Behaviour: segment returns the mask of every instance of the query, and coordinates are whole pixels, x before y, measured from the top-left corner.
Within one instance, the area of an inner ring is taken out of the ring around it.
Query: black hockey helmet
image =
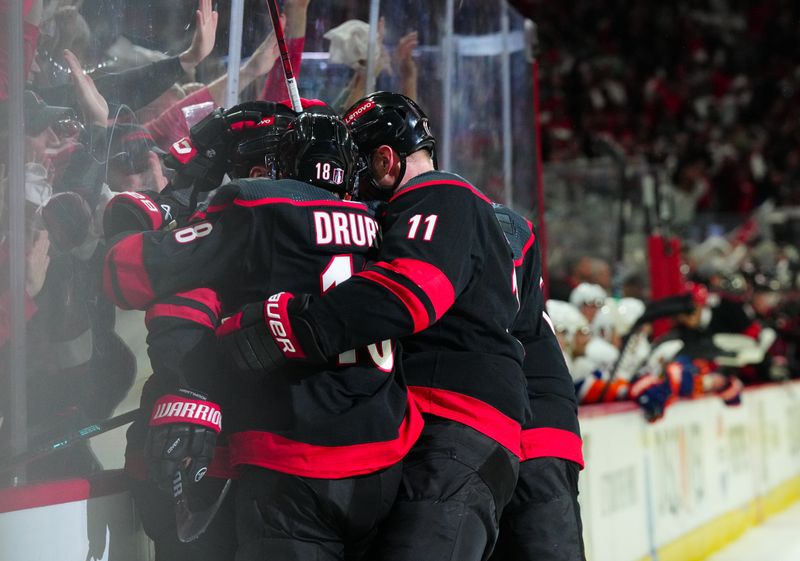
[[[296,115],[291,109],[280,103],[261,101],[250,101],[235,106],[223,113],[228,122],[232,135],[233,147],[230,160],[231,166],[230,175],[236,178],[247,177],[254,165],[265,165],[269,173],[274,173],[274,159],[280,139],[286,131]]]
[[[346,112],[343,120],[348,126],[361,154],[365,159],[370,157],[371,153],[381,145],[388,145],[400,155],[401,169],[397,184],[392,187],[392,191],[397,187],[405,172],[407,156],[421,149],[426,149],[430,152],[436,168],[435,139],[430,130],[428,117],[415,101],[402,94],[382,91],[373,93],[357,102]],[[376,184],[372,186],[379,189]]]
[[[435,151],[435,139],[430,130],[428,117],[416,102],[404,95],[392,92],[376,92],[358,101],[346,112],[343,119],[349,128],[360,151],[367,154],[382,145],[387,145],[393,148],[403,157],[424,148],[433,155]]]
[[[358,152],[355,144],[344,122],[337,117],[323,114],[303,112],[291,123],[280,141],[276,156],[276,166],[278,177],[300,180],[341,195],[351,192],[355,181]]]

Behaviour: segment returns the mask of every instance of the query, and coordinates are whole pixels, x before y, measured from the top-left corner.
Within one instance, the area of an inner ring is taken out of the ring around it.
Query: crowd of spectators
[[[647,280],[632,275],[620,286],[613,286],[610,264],[600,257],[584,255],[572,263],[567,275],[550,279],[548,309],[570,365],[580,403],[594,403],[633,399],[641,404],[650,420],[657,420],[677,397],[691,398],[708,392],[720,394],[727,405],[738,405],[743,386],[800,378],[800,254],[795,243],[781,233],[782,222],[792,218],[784,212],[773,210],[767,215],[755,215],[726,236],[711,236],[701,243],[684,245],[680,263],[681,287],[672,295],[652,299]]]
[[[660,171],[662,181],[673,189],[683,208],[746,214],[768,198],[783,206],[800,203],[800,48],[796,39],[800,28],[800,4],[787,0],[721,0],[654,2],[648,0],[578,1],[565,3],[525,0],[515,3],[537,21],[541,47],[541,113],[544,159],[549,162],[596,156],[596,136],[609,135],[623,148],[629,160],[644,160]]]
[[[619,0],[603,3],[581,1],[564,4],[522,0],[514,4],[537,21],[540,47],[542,147],[545,164],[579,177],[569,166],[608,154],[609,143],[630,169],[644,170],[654,178],[669,209],[661,233],[672,232],[683,238],[682,276],[709,290],[702,316],[692,319],[673,312],[659,330],[705,340],[702,360],[729,352],[713,344],[718,333],[740,334],[739,345],[761,344],[764,352],[747,365],[720,367],[746,384],[792,378],[800,376],[798,285],[797,219],[790,208],[800,203],[800,52],[795,37],[800,29],[798,3],[778,0],[755,1],[716,0],[655,3],[644,0]],[[612,371],[621,350],[619,333],[614,341],[603,341],[601,324],[616,316],[618,307],[631,310],[629,297],[636,298],[635,310],[652,306],[645,239],[639,232],[632,245],[628,239],[626,264],[610,262],[613,242],[559,256],[551,270],[550,294],[555,311],[573,319],[564,343],[570,358],[577,358],[576,383],[586,402],[632,397],[618,387],[626,377]],[[576,310],[567,308],[584,294],[592,295],[583,313],[597,306],[598,320],[587,317],[582,325]],[[618,193],[613,187],[609,207],[616,215]],[[625,195],[636,203],[642,201],[640,192]],[[627,182],[638,191],[642,181]]]

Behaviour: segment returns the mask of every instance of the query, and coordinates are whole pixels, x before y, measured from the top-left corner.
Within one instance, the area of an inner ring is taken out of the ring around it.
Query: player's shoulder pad
[[[426,196],[434,194],[441,194],[456,201],[460,200],[469,201],[467,200],[481,201],[490,205],[491,201],[483,192],[461,176],[452,173],[435,170],[427,172],[415,177],[400,189],[391,197],[390,202],[405,197],[416,195],[421,196]]]
[[[198,210],[192,218],[201,217],[205,218],[205,215],[222,212],[230,207],[239,195],[241,188],[236,182],[231,182],[223,185],[214,191],[213,195],[206,204],[198,205]]]
[[[513,256],[515,261],[523,257],[525,250],[530,244],[531,238],[535,238],[534,229],[532,223],[516,212],[501,204],[497,203],[492,203],[495,215],[512,250]]]
[[[251,203],[261,202],[265,204],[283,202],[341,201],[339,197],[333,193],[310,184],[291,179],[274,180],[258,178],[251,179],[239,179],[234,182],[239,188],[237,199],[241,201],[247,201]],[[363,207],[363,203],[352,202],[354,208]]]
[[[386,213],[388,204],[384,201],[376,200],[369,200],[365,201],[361,201],[366,207],[371,216],[376,217],[382,217]]]

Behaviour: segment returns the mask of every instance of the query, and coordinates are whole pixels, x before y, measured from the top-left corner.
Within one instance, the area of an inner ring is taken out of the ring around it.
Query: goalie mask
[[[288,178],[300,180],[343,196],[352,192],[355,179],[358,153],[350,133],[342,120],[334,116],[310,113],[303,113],[293,121],[280,141],[276,156],[276,167],[279,178]]]
[[[411,99],[401,94],[390,92],[376,92],[357,102],[346,112],[343,119],[349,129],[364,161],[363,167],[368,171],[367,163],[374,150],[383,145],[389,146],[398,153],[402,165],[396,184],[390,188],[380,187],[369,172],[360,180],[366,182],[371,190],[376,190],[383,195],[390,195],[397,187],[405,174],[407,157],[418,150],[425,149],[430,153],[436,168],[435,139],[430,130],[428,117],[420,107]]]

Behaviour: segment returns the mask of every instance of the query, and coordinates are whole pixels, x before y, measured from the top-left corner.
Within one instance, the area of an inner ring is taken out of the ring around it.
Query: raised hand
[[[84,72],[76,55],[66,48],[64,51],[64,57],[71,71],[72,80],[75,88],[77,100],[80,105],[84,115],[85,124],[106,127],[109,113],[108,105],[105,99],[99,92],[92,79]]]
[[[417,47],[418,43],[418,33],[414,31],[403,36],[398,43],[395,52],[395,57],[400,71],[403,75],[416,70],[416,65],[412,57],[413,49]]]
[[[413,50],[418,46],[418,33],[415,31],[407,34],[401,38],[395,50],[395,58],[398,65],[401,84],[401,93],[415,100],[418,94],[417,89],[417,65],[413,58]]]
[[[271,70],[276,60],[280,55],[274,31],[272,31],[256,49],[248,60],[243,66],[240,73],[247,78],[254,78],[265,74]],[[281,25],[285,26],[286,21],[286,17],[281,15]]]
[[[33,298],[40,292],[43,286],[50,261],[50,258],[48,254],[50,245],[47,231],[40,231],[35,234],[36,236],[26,255],[26,281],[25,288],[29,297]]]
[[[214,47],[215,43],[218,18],[218,12],[212,9],[212,0],[199,0],[198,10],[195,13],[195,31],[192,42],[187,50],[179,55],[179,59],[184,71],[190,72],[211,53]]]
[[[307,17],[307,11],[309,6],[310,0],[286,0],[285,4],[286,22],[282,24],[284,27],[285,35],[287,39],[303,37],[305,36]]]

